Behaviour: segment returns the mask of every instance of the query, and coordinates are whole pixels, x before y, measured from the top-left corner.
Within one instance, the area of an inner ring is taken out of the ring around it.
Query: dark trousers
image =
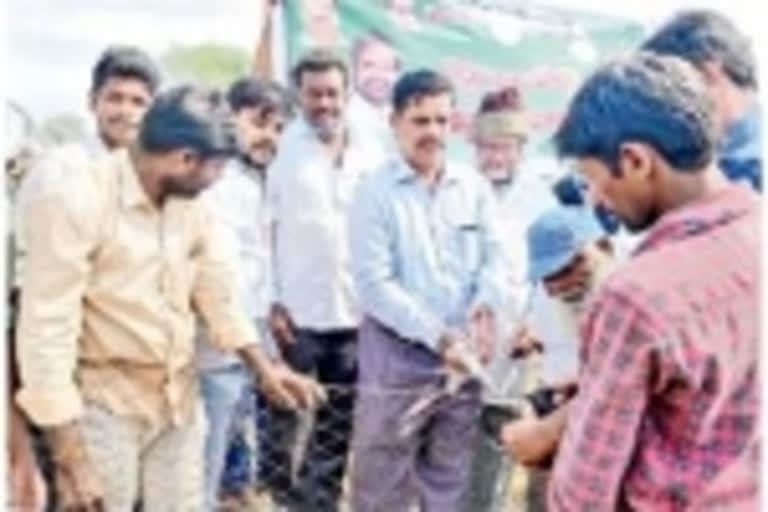
[[[301,373],[313,375],[328,388],[328,402],[316,411],[303,460],[299,465],[298,476],[295,483],[293,477],[293,456],[296,449],[299,417],[296,413],[267,404],[263,397],[259,397],[259,482],[271,490],[272,496],[277,502],[291,506],[294,510],[320,512],[333,512],[337,510],[347,458],[353,420],[352,419],[355,397],[354,387],[357,380],[357,330],[344,330],[325,332],[298,330],[296,344],[283,350],[283,357],[290,366]]]

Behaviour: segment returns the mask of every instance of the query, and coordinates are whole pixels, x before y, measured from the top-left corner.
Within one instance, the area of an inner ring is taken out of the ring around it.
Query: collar
[[[84,138],[82,143],[88,154],[93,157],[99,158],[112,152],[112,150],[106,145],[101,137],[97,133],[89,132]]]
[[[244,154],[240,154],[237,158],[232,160],[234,167],[248,177],[261,182],[265,181],[266,170],[252,164],[249,157]]]
[[[417,180],[419,176],[418,172],[403,158],[402,153],[394,159],[394,171],[393,176],[395,183],[402,184],[411,183]],[[461,172],[456,165],[446,160],[444,165],[443,172],[438,183],[440,185],[455,183],[460,179]]]
[[[290,128],[291,129],[285,132],[290,136],[292,135],[297,138],[317,144],[321,143],[311,125],[308,123],[303,114],[302,115],[297,116]],[[356,134],[356,130],[349,129],[350,124],[348,116],[345,112],[342,116],[342,120],[347,134],[347,148],[356,143],[357,141]]]
[[[725,224],[745,215],[753,208],[760,205],[756,202],[758,197],[750,188],[741,184],[728,184],[721,190],[709,196],[677,209],[664,215],[649,231],[634,251],[635,255],[653,249],[670,241],[683,239],[711,229],[719,225]]]
[[[148,206],[154,208],[154,205],[143,188],[138,178],[137,171],[130,159],[127,149],[120,149],[113,152],[113,157],[118,167],[119,182],[121,199],[124,206],[131,207],[143,207]]]

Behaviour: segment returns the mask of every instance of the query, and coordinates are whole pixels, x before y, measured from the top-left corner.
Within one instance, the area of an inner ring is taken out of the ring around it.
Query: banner
[[[333,46],[347,56],[352,74],[353,88],[349,116],[365,129],[386,131],[391,89],[398,75],[405,70],[426,67],[442,72],[452,80],[457,92],[457,111],[452,122],[453,137],[449,144],[450,155],[471,162],[473,153],[467,137],[472,118],[483,94],[507,85],[517,85],[521,91],[524,106],[530,115],[533,133],[527,149],[531,157],[546,156],[552,151],[548,141],[561,118],[571,95],[588,73],[600,62],[634,49],[643,35],[642,25],[630,21],[536,4],[530,1],[494,0],[287,0],[284,5],[287,62],[290,67],[308,49],[319,46]]]

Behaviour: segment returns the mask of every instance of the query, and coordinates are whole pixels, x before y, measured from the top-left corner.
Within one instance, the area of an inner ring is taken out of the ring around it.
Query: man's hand
[[[468,349],[468,341],[466,336],[461,331],[454,329],[449,329],[443,335],[440,340],[438,349],[441,357],[444,363],[449,370],[461,374],[469,374],[471,369],[467,367],[467,360],[463,355]]]
[[[263,368],[260,374],[261,389],[270,401],[280,406],[291,409],[304,408],[312,408],[327,400],[326,392],[315,380],[297,373],[281,363],[274,363]]]
[[[521,464],[531,466],[542,466],[547,464],[555,454],[562,435],[564,431],[567,418],[567,406],[562,406],[550,414],[541,418],[531,417],[511,422],[502,427],[500,435],[502,445],[509,456]]]
[[[268,320],[268,325],[273,337],[277,341],[281,348],[287,347],[296,343],[295,326],[287,309],[282,305],[278,303],[273,303],[270,309]]]
[[[238,351],[239,356],[254,375],[258,378],[261,389],[270,401],[283,407],[294,409],[301,407],[311,408],[326,400],[326,394],[324,389],[312,379],[299,374],[287,367],[284,363],[270,361],[257,345],[247,345]]]
[[[576,376],[572,376],[568,377],[565,377],[553,382],[550,386],[556,393],[556,398],[562,403],[564,403],[571,399],[578,391],[578,380]]]
[[[78,423],[74,422],[69,424],[46,429],[46,435],[50,442],[55,471],[56,493],[60,510],[67,512],[103,512],[105,508],[103,501],[103,491],[96,472],[87,454],[84,440]]]
[[[470,314],[470,338],[480,359],[483,364],[487,364],[492,357],[495,343],[495,324],[493,310],[486,305],[482,305],[473,309]]]
[[[25,422],[21,413],[15,406],[10,405],[9,436],[9,445],[8,449],[10,462],[9,473],[9,503],[14,509],[36,511],[46,510],[46,486],[34,455],[30,436]]]
[[[544,349],[543,343],[535,337],[530,329],[527,325],[524,325],[513,335],[512,348],[510,355],[513,359],[523,359],[536,352],[543,353]]]

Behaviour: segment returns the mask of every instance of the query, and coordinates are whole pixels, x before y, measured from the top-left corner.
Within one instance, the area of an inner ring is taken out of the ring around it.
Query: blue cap
[[[567,266],[586,245],[607,236],[605,232],[592,212],[585,207],[558,207],[547,211],[537,218],[529,227],[526,234],[528,254],[528,280],[537,281],[557,273]]]

